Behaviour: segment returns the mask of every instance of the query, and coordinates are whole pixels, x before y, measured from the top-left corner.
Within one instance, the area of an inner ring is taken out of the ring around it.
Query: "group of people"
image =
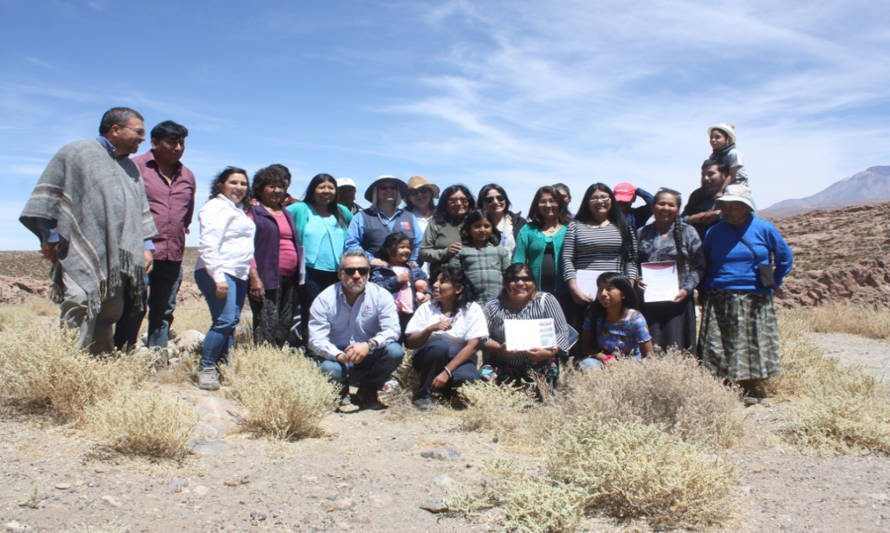
[[[681,193],[664,187],[653,195],[628,183],[589,185],[574,216],[569,187],[561,183],[538,187],[525,218],[513,210],[507,191],[497,183],[486,184],[475,196],[461,183],[441,189],[420,175],[405,180],[381,174],[365,189],[366,208],[357,205],[355,180],[322,174],[312,177],[300,201],[287,193],[292,177],[284,165],[274,164],[254,172],[252,183],[246,170],[228,166],[214,178],[209,199],[199,211],[200,243],[194,278],[207,302],[213,324],[204,339],[198,382],[203,389],[219,388],[218,364],[226,362],[245,299],[251,303],[254,342],[304,347],[326,375],[342,385],[342,402],[373,409],[384,407],[377,395],[410,348],[419,380],[413,403],[420,409],[434,408],[433,392],[449,395],[460,385],[481,378],[503,383],[530,382],[557,385],[561,367],[597,368],[623,358],[642,358],[671,347],[692,351],[717,376],[741,386],[752,402],[763,396],[763,380],[779,373],[777,328],[772,296],[793,264],[790,249],[772,224],[758,218],[731,124],[718,124],[708,129],[712,152],[701,167],[701,183],[683,207]],[[194,209],[195,177],[181,162],[188,129],[168,120],[151,129],[151,151],[130,160],[146,135],[141,114],[129,108],[112,108],[102,117],[97,141],[78,141],[60,149],[43,174],[19,219],[40,238],[43,255],[53,262],[52,279],[63,325],[79,329],[81,347],[96,354],[133,347],[147,309],[149,347],[166,348],[182,271],[183,250]],[[676,294],[668,298],[647,298],[647,267],[675,271]],[[697,329],[697,305],[701,305],[701,326]]]

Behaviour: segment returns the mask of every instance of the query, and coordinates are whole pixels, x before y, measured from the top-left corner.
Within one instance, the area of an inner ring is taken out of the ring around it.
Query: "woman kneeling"
[[[434,405],[430,398],[431,390],[443,390],[476,380],[478,375],[476,351],[484,338],[488,336],[485,318],[480,306],[473,301],[477,293],[463,271],[450,266],[442,267],[433,285],[433,299],[421,305],[415,312],[405,330],[407,347],[415,350],[411,363],[420,375],[420,384],[415,394],[414,405],[421,410],[433,409]]]

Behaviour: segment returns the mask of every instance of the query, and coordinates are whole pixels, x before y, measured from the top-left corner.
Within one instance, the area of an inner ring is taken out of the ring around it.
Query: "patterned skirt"
[[[733,381],[768,378],[780,373],[778,328],[772,294],[760,294],[738,291],[716,289],[703,292],[702,322],[698,342],[698,356],[704,366],[717,376]]]

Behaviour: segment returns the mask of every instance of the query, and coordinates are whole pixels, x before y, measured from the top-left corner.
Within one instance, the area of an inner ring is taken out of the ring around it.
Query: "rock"
[[[368,498],[370,505],[377,508],[384,508],[388,507],[393,504],[393,499],[391,495],[385,494],[371,494]]]
[[[348,489],[352,488],[352,485],[348,483],[344,482],[340,482],[336,484],[336,488],[341,489]]]
[[[455,448],[451,446],[446,446],[439,448],[425,451],[420,454],[424,458],[440,460],[456,460],[461,456],[460,452]]]
[[[29,527],[15,520],[8,522],[4,525],[6,531],[13,532],[17,532],[26,531]]]
[[[173,480],[166,485],[166,490],[173,493],[181,493],[184,488],[188,486],[189,482],[186,478],[178,478]]]
[[[210,491],[209,487],[202,485],[198,485],[194,487],[193,492],[198,496],[203,496],[207,495]]]
[[[442,499],[437,497],[431,497],[421,504],[419,507],[432,513],[439,513],[447,511],[448,507]]]
[[[234,447],[223,441],[218,439],[194,438],[186,442],[186,447],[194,453],[200,455],[214,455],[228,452],[234,449]]]
[[[73,486],[69,483],[57,483],[55,486],[56,489],[61,490],[67,490],[71,488]]]
[[[250,516],[250,520],[254,522],[258,522],[266,520],[266,516],[264,513],[258,512],[251,512],[249,516]]]
[[[101,497],[101,500],[108,505],[112,507],[118,508],[121,507],[121,503],[114,497],[109,495],[105,495]]]
[[[195,410],[201,420],[193,431],[193,437],[217,438],[237,431],[240,427],[240,407],[232,401],[221,396],[211,395],[205,395],[198,398],[195,404]]]
[[[333,501],[328,508],[328,511],[341,510],[345,510],[349,509],[354,506],[354,502],[349,498],[340,498]]]
[[[204,334],[196,330],[185,330],[177,337],[174,340],[180,354],[198,351],[202,345],[204,340]]]
[[[455,480],[446,474],[442,474],[433,478],[433,483],[438,486],[446,489],[451,487],[455,482]]]

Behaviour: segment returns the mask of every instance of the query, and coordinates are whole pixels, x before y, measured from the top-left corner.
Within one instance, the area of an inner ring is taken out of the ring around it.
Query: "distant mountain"
[[[794,215],[817,209],[835,209],[845,206],[870,204],[884,202],[890,200],[890,166],[875,166],[834,183],[820,192],[805,198],[784,200],[758,212],[760,216],[775,218]]]

